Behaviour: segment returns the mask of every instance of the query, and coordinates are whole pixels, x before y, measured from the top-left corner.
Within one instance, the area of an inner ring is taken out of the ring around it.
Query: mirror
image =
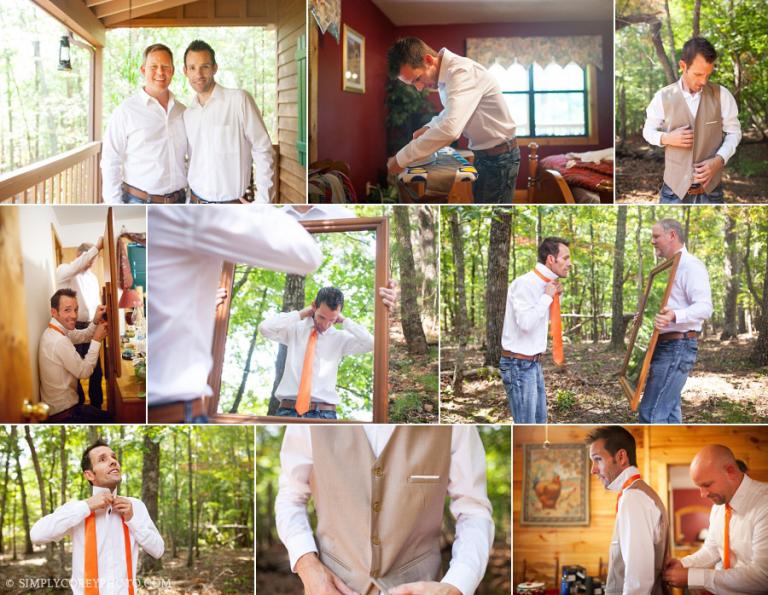
[[[674,280],[680,257],[680,252],[653,269],[648,279],[643,297],[638,307],[636,320],[632,328],[626,354],[619,378],[622,388],[630,403],[631,410],[636,412],[647,379],[649,368],[659,333],[654,327],[655,316],[666,305]]]

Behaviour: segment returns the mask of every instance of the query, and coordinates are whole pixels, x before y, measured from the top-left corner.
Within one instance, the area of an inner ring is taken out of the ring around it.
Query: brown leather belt
[[[152,423],[184,423],[186,419],[185,412],[187,402],[183,401],[177,401],[177,402],[152,406],[148,406],[148,421]],[[208,415],[205,398],[201,397],[192,401],[192,417],[199,417]]]
[[[703,186],[699,184],[695,184],[690,187],[687,192],[687,195],[701,195],[706,194],[706,190],[705,190],[704,186]]]
[[[173,204],[186,201],[186,194],[183,188],[176,191],[163,195],[153,195],[123,182],[121,186],[122,190],[134,196],[147,203],[160,204]]]
[[[532,361],[536,362],[540,361],[542,354],[528,355],[515,353],[505,350],[501,351],[502,356],[515,359],[520,359],[528,361]]]
[[[502,143],[491,148],[482,150],[472,150],[476,155],[483,156],[496,156],[511,152],[518,147],[517,138],[503,141]]]
[[[191,196],[191,203],[198,204],[249,204],[249,201],[242,197],[237,199],[221,201],[208,201],[197,196],[194,192],[190,190]]]
[[[699,333],[698,331],[689,331],[685,332],[672,332],[660,334],[658,337],[658,341],[668,341],[686,339],[697,338]]]
[[[336,411],[336,406],[332,404],[317,402],[310,402],[309,411]],[[291,409],[295,409],[296,400],[288,399],[284,399],[280,401],[279,406],[281,408]]]

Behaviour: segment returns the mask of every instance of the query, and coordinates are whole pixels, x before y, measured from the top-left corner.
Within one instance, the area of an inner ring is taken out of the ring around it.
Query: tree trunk
[[[486,319],[486,340],[485,365],[497,367],[501,356],[501,337],[503,328],[508,280],[512,214],[513,209],[496,207],[493,211],[488,244],[488,271],[486,277],[485,307]]]
[[[637,292],[637,304],[636,308],[639,308],[644,292],[644,282],[643,259],[642,240],[641,236],[642,224],[642,211],[640,207],[637,207],[638,222],[636,228],[635,239],[638,263],[637,276],[637,282],[636,286]]]
[[[194,542],[196,537],[194,523],[195,518],[194,513],[193,469],[192,448],[192,428],[188,428],[187,435],[188,476],[188,503],[189,507],[188,528],[188,548],[186,566],[191,569],[194,565]]]
[[[399,244],[398,256],[400,271],[401,301],[401,324],[408,348],[409,354],[422,355],[427,352],[427,343],[419,313],[417,277],[414,263],[410,232],[409,209],[401,207],[394,207],[394,217],[396,237]]]
[[[284,288],[282,312],[302,310],[305,306],[305,277],[299,275],[287,274]],[[275,367],[275,376],[268,409],[268,415],[275,415],[279,407],[279,400],[275,397],[275,392],[282,378],[284,371],[287,352],[287,346],[280,344],[278,350]]]
[[[658,19],[656,19],[650,23],[651,39],[664,71],[666,79],[668,84],[672,84],[676,82],[677,78],[676,72],[664,48],[661,34],[662,24]]]
[[[435,236],[435,210],[429,205],[421,205],[418,209],[419,232],[422,258],[421,267],[423,271],[422,302],[423,307],[426,311],[428,303],[431,308],[431,312],[436,313],[438,308],[437,275],[437,262]]]
[[[20,462],[20,451],[17,439],[17,431],[16,426],[12,426],[11,443],[14,453],[16,464],[16,470],[17,482],[20,488],[22,507],[22,513],[25,536],[25,554],[31,554],[34,552],[30,536],[30,524],[26,492]]]
[[[173,500],[172,523],[172,558],[174,559],[178,557],[177,546],[179,532],[178,523],[178,514],[180,503],[179,498],[178,465],[174,463],[173,468]],[[173,462],[180,460],[177,453],[177,433],[176,428],[172,428],[173,444]]]
[[[701,4],[701,0],[695,0],[693,10],[692,37],[698,37],[700,34],[700,20]]]
[[[610,348],[622,351],[625,347],[624,336],[626,327],[624,321],[623,289],[624,269],[624,250],[626,234],[627,206],[618,206],[617,218],[613,268],[612,297],[611,301],[612,311],[611,336]]]
[[[672,60],[674,60],[676,56],[676,47],[673,29],[672,28],[672,22],[669,5],[669,0],[664,0],[666,20],[667,30],[669,48],[669,52],[672,57]]]
[[[758,323],[759,334],[750,359],[756,364],[760,366],[768,365],[768,250],[766,254],[763,290],[763,297],[761,311]]]
[[[597,310],[598,306],[597,293],[597,281],[595,269],[595,254],[594,231],[594,226],[592,221],[590,219],[590,240],[591,244],[590,257],[591,289],[591,301],[592,323],[592,342],[597,343],[599,339]]]
[[[30,429],[29,425],[24,425],[25,439],[30,450],[33,466],[37,480],[40,497],[41,518],[49,514],[45,486],[39,460]],[[52,564],[54,551],[52,541],[46,545],[46,560]]]
[[[457,312],[455,330],[458,341],[453,381],[453,389],[454,397],[460,397],[463,393],[463,385],[464,353],[467,342],[467,330],[466,326],[467,316],[465,286],[464,253],[464,245],[457,210],[452,208],[450,216],[451,233],[454,267],[456,274],[456,290]]]
[[[146,507],[150,517],[156,524],[158,520],[158,493],[160,482],[160,474],[159,470],[160,460],[160,450],[159,441],[152,438],[151,434],[155,430],[146,426],[143,431],[143,454],[141,500]],[[159,570],[162,566],[162,561],[142,552],[141,557],[141,563],[142,573],[146,573]]]
[[[720,336],[721,341],[737,337],[738,331],[737,306],[738,296],[740,289],[740,275],[739,256],[736,233],[736,221],[730,212],[726,208],[725,219],[726,258],[724,260],[724,274],[726,282],[726,297],[725,295],[723,330]]]
[[[5,445],[5,465],[2,496],[0,498],[0,554],[5,553],[4,544],[3,530],[5,522],[5,516],[7,508],[8,483],[10,467],[11,453],[11,448],[10,437]]]
[[[229,410],[230,415],[237,413],[241,402],[244,395],[248,379],[251,372],[251,363],[255,346],[258,336],[258,326],[254,323],[253,331],[246,360],[244,365],[240,384],[237,391],[235,398]],[[258,311],[254,318],[256,320],[260,320],[264,310],[268,288],[265,287],[263,290]]]

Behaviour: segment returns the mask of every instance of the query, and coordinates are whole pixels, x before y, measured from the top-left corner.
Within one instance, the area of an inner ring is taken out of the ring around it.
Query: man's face
[[[611,455],[605,448],[605,442],[603,438],[591,443],[589,455],[592,462],[591,474],[598,476],[598,477],[606,488],[618,477],[625,467],[618,463],[615,456]],[[617,455],[622,452],[618,450]]]
[[[341,311],[341,306],[333,311],[326,303],[322,303],[316,307],[314,318],[314,325],[318,333],[322,333],[329,329],[336,321],[337,316]]]
[[[424,61],[423,65],[415,68],[405,64],[400,69],[398,77],[400,81],[406,84],[414,86],[420,92],[426,89],[433,90],[437,88],[438,78],[439,73],[437,68],[438,58],[429,54],[424,57]]]
[[[167,91],[172,79],[174,72],[174,68],[171,57],[166,51],[158,50],[150,53],[147,57],[145,64],[141,66],[141,72],[144,78],[145,88],[150,94],[155,93],[162,93]]]
[[[682,77],[685,85],[691,93],[699,93],[708,81],[714,69],[714,63],[709,63],[698,53],[689,67],[682,59],[679,63],[682,73]]]
[[[58,309],[51,308],[51,316],[55,319],[66,329],[70,331],[75,329],[78,315],[78,306],[77,299],[69,296],[60,296]]]
[[[548,255],[546,263],[547,267],[561,278],[566,278],[572,265],[569,247],[563,244],[558,244],[558,252],[557,256]]]
[[[738,485],[738,472],[731,466],[723,468],[714,464],[692,466],[690,472],[691,478],[695,485],[699,488],[701,497],[710,499],[714,503],[719,505],[724,504],[730,501]]]
[[[92,469],[84,471],[85,476],[94,486],[103,487],[112,490],[120,484],[122,478],[120,465],[115,454],[109,446],[100,446],[90,450],[89,455]]]
[[[202,94],[210,92],[214,85],[214,75],[216,74],[218,66],[214,64],[211,56],[208,51],[190,51],[187,55],[184,68],[184,72],[188,79],[190,84],[195,91]]]
[[[676,241],[674,232],[670,230],[666,230],[659,224],[655,224],[652,228],[652,235],[651,242],[657,256],[667,259],[673,256],[676,252],[678,248],[678,242]]]

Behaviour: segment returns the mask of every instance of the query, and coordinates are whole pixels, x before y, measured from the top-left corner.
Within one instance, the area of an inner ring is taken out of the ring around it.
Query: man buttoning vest
[[[154,558],[160,558],[164,551],[164,542],[143,503],[135,498],[118,496],[117,491],[122,479],[120,463],[111,448],[104,442],[99,440],[87,448],[82,457],[81,466],[85,477],[92,486],[92,495],[89,499],[70,501],[35,523],[30,532],[32,543],[43,544],[59,540],[69,534],[72,538],[72,572],[70,586],[74,595],[100,595],[123,594],[134,595],[137,587],[136,574],[140,548]]]
[[[608,576],[604,594],[609,595],[660,595],[664,592],[662,582],[662,569],[667,552],[668,520],[664,505],[655,491],[643,480],[637,468],[635,439],[630,432],[619,426],[608,426],[595,429],[588,435],[589,455],[592,462],[591,473],[599,478],[606,488],[617,493],[615,525],[609,552]]]
[[[678,81],[658,91],[646,110],[647,116],[643,131],[644,138],[651,144],[665,148],[665,170],[660,196],[660,203],[723,203],[721,176],[724,166],[734,153],[741,139],[741,132],[736,101],[726,87],[708,82],[713,71],[717,53],[709,41],[700,37],[693,37],[684,44],[679,64],[682,74]]]

